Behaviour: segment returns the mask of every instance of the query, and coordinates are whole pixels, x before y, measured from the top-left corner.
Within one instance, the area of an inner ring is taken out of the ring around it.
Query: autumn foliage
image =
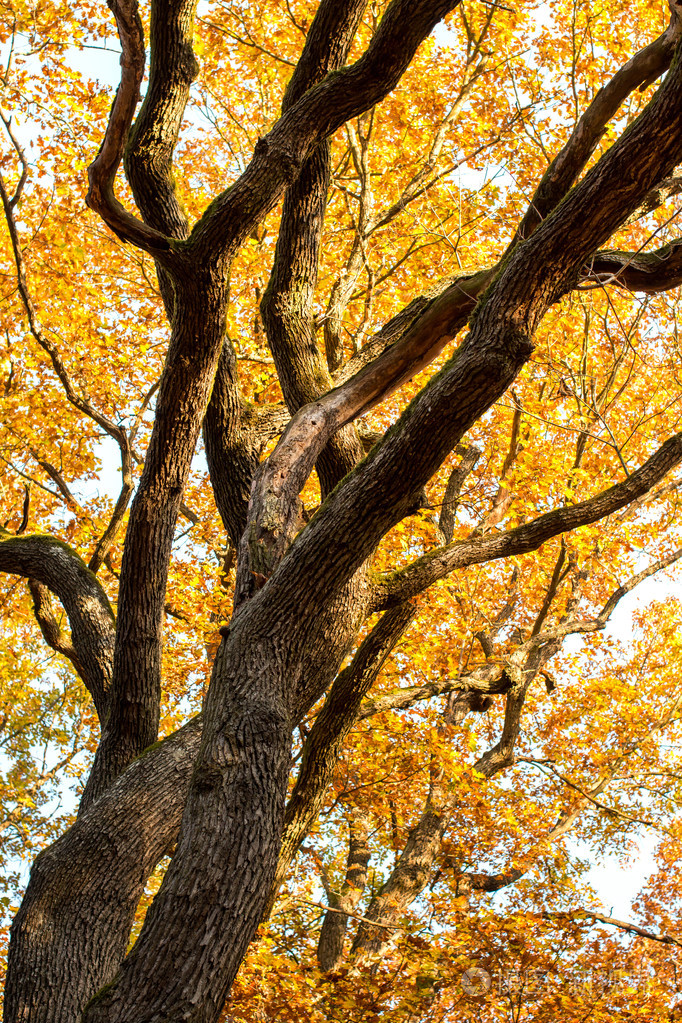
[[[328,682],[294,724],[287,796],[305,801],[325,755],[335,760],[313,816],[291,850],[220,1019],[236,1021],[577,1021],[674,1019],[682,983],[675,961],[682,939],[681,647],[676,563],[682,555],[678,456],[638,493],[575,529],[563,526],[524,549],[475,556],[403,591],[416,562],[462,542],[480,546],[627,482],[681,427],[680,293],[674,276],[649,284],[665,260],[678,260],[681,179],[671,172],[627,212],[573,284],[552,300],[534,332],[532,354],[499,399],[479,415],[360,568],[375,587]],[[294,535],[299,546],[337,482],[393,427],[466,336],[465,323],[513,239],[545,172],[597,95],[629,58],[663,34],[672,16],[667,2],[598,5],[587,0],[501,4],[466,0],[423,41],[394,90],[334,131],[317,280],[307,280],[315,373],[297,391],[271,342],[278,306],[270,284],[282,216],[281,194],[229,260],[229,298],[222,329],[235,359],[242,424],[260,423],[253,464],[265,465],[295,410],[381,355],[381,328],[413,301],[415,319],[453,280],[480,285],[453,340],[375,406],[352,417],[344,473],[307,473]],[[168,302],[153,245],[119,238],[86,203],[88,170],[106,134],[121,45],[105,3],[22,2],[0,6],[3,228],[0,255],[1,546],[48,534],[88,563],[116,613],[130,501],[143,472],[170,335]],[[31,861],[71,826],[100,740],[100,724],[70,616],[47,584],[0,559],[3,633],[0,655],[2,901],[7,929],[21,901]],[[319,5],[316,0],[212,1],[198,5],[193,46],[198,63],[173,160],[173,180],[189,226],[244,172],[275,122]],[[200,712],[235,599],[244,600],[241,552],[220,509],[201,439],[181,497],[163,605],[159,739],[170,735]],[[644,836],[656,838],[655,863],[626,921],[615,920],[590,883],[589,868],[609,856],[633,867]],[[627,89],[575,179],[589,172],[651,102],[665,69]],[[366,52],[389,3],[367,4],[344,66]],[[131,946],[170,861],[160,855],[136,910]],[[256,560],[247,564],[247,606],[278,577]],[[358,703],[334,742],[318,723],[335,697],[339,717],[352,698]],[[134,212],[134,190],[119,173],[116,198]],[[369,683],[357,689],[364,650]]]

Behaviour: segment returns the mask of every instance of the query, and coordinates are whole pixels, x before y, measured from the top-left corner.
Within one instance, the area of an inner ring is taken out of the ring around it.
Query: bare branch
[[[538,644],[556,640],[570,634],[582,634],[602,630],[606,625],[621,599],[628,593],[635,589],[640,583],[682,559],[682,548],[678,548],[665,557],[658,559],[646,568],[632,576],[613,592],[596,618],[584,620],[569,619],[553,627],[545,628],[534,636],[534,641]]]
[[[595,923],[603,923],[617,928],[631,934],[664,944],[675,945],[682,948],[682,941],[670,935],[651,931],[630,922],[623,921],[613,917],[589,910],[575,910],[569,913],[557,913],[545,914],[549,918],[566,918],[580,922],[591,920]]]
[[[0,117],[10,140],[14,148],[20,163],[21,171],[20,178],[13,195],[9,202],[9,208],[13,211],[20,199],[29,176],[29,165],[23,148],[12,130],[11,119],[4,112],[0,110]]]
[[[661,248],[650,252],[640,252],[632,253],[620,250],[603,250],[597,253],[586,269],[585,276],[587,280],[596,279],[602,284],[612,283],[633,292],[642,292],[648,294],[654,294],[669,290],[682,284],[682,240],[676,239]]]
[[[102,430],[116,441],[120,451],[123,484],[111,521],[91,557],[89,567],[95,573],[104,561],[119,528],[132,491],[132,453],[128,436],[123,428],[99,412],[88,399],[79,394],[62,360],[58,349],[42,329],[28,284],[24,259],[13,209],[13,205],[21,186],[21,181],[13,200],[9,199],[2,176],[0,174],[0,194],[10,235],[16,266],[19,291],[26,313],[31,334],[39,345],[48,355],[68,401],[80,412],[95,422]],[[76,502],[58,471],[48,462],[42,459],[32,450],[34,457],[56,483],[70,506],[78,506]]]

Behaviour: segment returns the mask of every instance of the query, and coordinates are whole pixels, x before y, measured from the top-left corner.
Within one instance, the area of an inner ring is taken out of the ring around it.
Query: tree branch
[[[632,923],[623,921],[594,911],[584,910],[575,910],[568,913],[558,913],[544,914],[550,918],[564,917],[577,921],[584,921],[591,920],[595,923],[603,923],[617,928],[631,934],[664,944],[675,945],[682,948],[682,941],[670,935],[651,931]]]
[[[599,520],[625,506],[651,489],[673,468],[682,461],[682,434],[676,434],[624,481],[583,502],[553,510],[526,524],[506,532],[475,537],[453,543],[428,553],[398,572],[391,578],[378,584],[375,609],[386,608],[414,596],[432,583],[459,568],[535,550],[550,538]]]
[[[512,247],[529,236],[557,205],[569,190],[588,161],[604,134],[608,123],[628,96],[638,88],[641,92],[669,68],[682,28],[682,19],[675,5],[670,2],[671,20],[664,33],[633,56],[596,95],[579,120],[568,141],[549,166],[538,187],[512,242]]]
[[[509,255],[483,302],[479,303],[469,336],[443,370],[423,389],[369,459],[348,475],[296,543],[296,572],[308,555],[319,561],[319,550],[327,550],[332,570],[342,575],[352,572],[366,558],[386,530],[405,515],[419,491],[470,426],[503,393],[532,353],[532,335],[550,305],[574,286],[586,259],[640,204],[644,195],[682,159],[682,132],[671,131],[682,94],[682,72],[675,62],[662,87],[633,124],[524,244]],[[252,520],[242,559],[245,570],[238,580],[237,604],[250,595],[250,571],[269,577],[297,528],[296,499],[321,448],[330,435],[368,406],[357,399],[362,395],[372,402],[386,381],[369,380],[364,369],[353,380],[297,414],[254,483]],[[416,323],[429,337],[431,351],[451,338],[452,310],[444,296],[439,296]],[[340,518],[345,519],[343,535],[360,535],[360,540],[339,558]],[[409,333],[377,361],[382,365],[412,340]],[[388,492],[395,494],[392,505],[378,508]],[[327,575],[327,594],[332,589]]]
[[[98,411],[89,400],[78,393],[56,347],[41,327],[29,286],[14,210],[27,176],[27,168],[24,155],[6,121],[5,125],[22,163],[22,175],[12,200],[8,196],[3,179],[0,174],[0,195],[10,236],[16,267],[18,288],[27,317],[31,335],[48,356],[70,404],[90,419],[115,441],[119,448],[121,461],[122,487],[112,517],[89,562],[89,567],[95,574],[104,561],[119,528],[133,490],[132,455],[130,439],[123,428]],[[55,481],[69,504],[76,503],[58,472],[47,462],[41,459],[32,451],[38,462]]]
[[[145,41],[137,0],[108,0],[108,5],[115,15],[121,47],[121,80],[114,100],[102,145],[88,172],[90,186],[86,200],[89,207],[100,216],[115,234],[125,242],[131,242],[159,259],[165,259],[171,248],[171,240],[163,233],[148,226],[128,212],[115,198],[114,181],[123,156],[139,95],[145,67]]]
[[[349,823],[349,846],[344,884],[338,895],[332,893],[329,906],[325,914],[318,942],[317,957],[319,968],[328,971],[336,969],[342,957],[344,939],[349,919],[354,913],[367,882],[367,868],[371,854],[368,842],[368,822],[362,811],[358,810],[351,815]]]
[[[34,614],[43,636],[49,647],[69,659],[79,675],[87,685],[87,681],[83,670],[72,642],[64,633],[57,619],[52,602],[49,589],[43,584],[34,579],[29,579],[28,583],[33,603]]]
[[[642,292],[648,294],[654,294],[677,287],[682,283],[682,240],[676,239],[660,248],[649,252],[638,252],[632,253],[620,250],[601,250],[590,262],[586,275],[587,280],[595,279],[602,284],[614,284],[633,292]]]
[[[313,303],[317,279],[321,239],[331,171],[329,142],[325,138],[304,163],[297,179],[286,191],[272,273],[261,304],[263,320],[285,399],[291,412],[316,399],[331,389],[332,381],[315,339]],[[307,37],[303,52],[287,88],[282,105],[283,114],[312,87],[344,64],[367,0],[342,4],[329,0],[320,6]],[[335,435],[319,458],[318,470],[324,495],[362,458],[362,448],[354,432],[350,430]]]
[[[328,75],[322,82],[310,89],[287,110],[270,132],[257,144],[251,164],[233,186],[214,201],[193,230],[190,240],[190,250],[197,260],[212,260],[217,267],[225,265],[253,228],[274,206],[282,192],[298,175],[304,162],[320,142],[348,120],[362,113],[385,97],[399,81],[421,43],[441,19],[458,4],[459,0],[392,0],[385,12],[378,29],[363,56],[351,66]]]
[[[451,472],[445,491],[439,517],[439,530],[445,544],[452,541],[457,510],[462,486],[466,478],[476,465],[481,453],[475,446],[472,445],[465,449],[460,462]]]
[[[298,777],[286,808],[284,830],[275,880],[268,911],[272,906],[292,860],[319,813],[327,790],[331,782],[343,742],[356,721],[361,703],[378,677],[387,658],[416,615],[416,608],[407,602],[386,614],[362,642],[350,665],[340,673],[331,688],[324,705],[317,716],[304,748]]]
[[[68,545],[49,536],[35,535],[10,536],[0,532],[0,571],[20,575],[44,585],[57,596],[65,608],[70,624],[73,648],[85,682],[91,695],[101,722],[106,718],[112,667],[115,628],[114,617],[107,596],[94,575]]]
[[[178,200],[172,169],[173,155],[189,95],[189,89],[198,72],[198,65],[192,48],[196,0],[154,0],[151,6],[150,37],[150,65],[149,80],[144,100],[125,149],[125,171],[137,204],[147,225],[166,236],[180,240],[188,238],[189,226],[186,215]]]

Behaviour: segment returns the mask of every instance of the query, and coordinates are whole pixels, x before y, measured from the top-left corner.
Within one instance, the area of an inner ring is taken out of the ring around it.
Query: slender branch
[[[570,634],[581,634],[602,630],[606,625],[621,599],[628,593],[635,589],[640,583],[682,559],[682,548],[678,548],[669,554],[655,561],[651,565],[632,576],[618,587],[610,596],[600,612],[595,618],[586,620],[570,619],[553,627],[545,628],[534,637],[535,642],[539,644],[556,640]]]
[[[455,542],[427,554],[398,572],[391,578],[377,584],[376,609],[384,608],[414,596],[432,583],[457,569],[535,550],[550,538],[599,520],[620,509],[650,490],[673,468],[682,461],[682,433],[673,436],[637,470],[624,481],[583,502],[551,511],[528,523],[506,532],[481,536]]]
[[[42,329],[36,309],[29,289],[24,259],[13,211],[3,178],[0,175],[0,192],[12,246],[17,273],[18,288],[26,313],[31,333],[35,340],[50,358],[54,370],[62,385],[68,401],[83,414],[89,417],[122,447],[127,444],[125,433],[118,425],[97,411],[87,399],[78,394],[56,348]]]
[[[383,617],[362,643],[350,665],[341,672],[332,686],[324,705],[318,715],[304,747],[300,770],[286,809],[283,837],[274,885],[269,904],[271,908],[292,860],[319,813],[327,790],[331,782],[343,742],[355,723],[360,705],[376,680],[388,656],[415,616],[417,609],[408,603],[396,608]]]
[[[630,922],[624,921],[592,910],[573,910],[569,913],[559,913],[545,914],[549,918],[566,917],[578,921],[591,920],[595,923],[603,923],[617,928],[631,934],[664,944],[675,945],[682,948],[682,941],[670,935],[651,931]]]
[[[21,181],[13,198],[9,200],[4,181],[0,174],[0,194],[14,254],[19,291],[26,313],[31,334],[39,345],[48,355],[68,401],[80,412],[95,422],[104,432],[115,440],[120,450],[122,479],[122,488],[111,519],[90,560],[89,567],[95,573],[104,561],[122,521],[133,488],[131,444],[125,430],[97,410],[88,399],[78,393],[56,347],[41,327],[28,283],[24,259],[13,209],[18,194],[22,186]],[[54,467],[34,454],[38,462],[55,481],[71,506],[76,504],[61,476]]]
[[[122,470],[123,482],[110,520],[104,532],[98,542],[88,562],[88,567],[92,572],[97,573],[102,564],[106,562],[109,552],[121,525],[127,508],[134,489],[132,471],[131,458],[127,457]]]
[[[11,211],[13,211],[20,199],[29,176],[29,167],[25,152],[19,141],[12,130],[11,119],[0,109],[0,117],[10,140],[14,148],[20,163],[21,171],[20,178],[13,195],[8,204]]]
[[[330,904],[325,915],[318,941],[317,958],[320,969],[327,971],[335,969],[341,960],[344,940],[349,918],[362,919],[355,916],[353,912],[358,905],[367,881],[367,869],[370,857],[370,848],[368,842],[368,820],[361,810],[356,810],[351,816],[349,823],[349,846],[344,883],[339,894],[331,893]]]
[[[355,920],[377,926],[389,928],[395,930],[408,930],[403,926],[387,921],[381,920],[377,921],[330,906],[323,903],[300,899],[299,901],[306,905],[318,907],[328,913],[338,913]]]
[[[481,453],[475,446],[471,445],[465,451],[459,463],[452,471],[449,477],[443,499],[439,520],[439,530],[445,543],[452,541],[457,510],[461,489],[466,478],[476,465]]]
[[[34,615],[46,642],[50,648],[68,658],[82,679],[86,681],[84,671],[80,662],[74,646],[69,637],[65,635],[56,616],[48,587],[34,579],[29,579],[28,582],[33,602]]]

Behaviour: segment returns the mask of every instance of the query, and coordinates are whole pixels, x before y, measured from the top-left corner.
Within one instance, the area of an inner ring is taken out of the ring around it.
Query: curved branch
[[[367,50],[359,60],[349,67],[332,73],[302,96],[281,118],[266,137],[259,141],[250,165],[239,179],[210,205],[194,229],[189,241],[190,252],[202,262],[206,260],[217,266],[224,266],[253,228],[274,206],[285,188],[295,180],[304,162],[317,145],[348,120],[362,113],[381,100],[396,86],[422,42],[443,17],[458,5],[461,0],[392,0]]]
[[[65,543],[46,535],[25,535],[14,537],[0,533],[0,571],[20,575],[44,585],[56,595],[64,606],[70,623],[73,647],[82,671],[83,678],[93,699],[100,721],[105,721],[112,668],[115,630],[114,616],[106,594],[94,575],[75,552]]]
[[[116,503],[112,517],[89,562],[89,568],[96,573],[105,559],[122,521],[133,487],[131,442],[125,430],[95,408],[89,400],[78,393],[56,346],[42,329],[29,287],[19,234],[14,214],[14,207],[27,171],[24,164],[21,178],[13,199],[9,198],[3,179],[0,174],[0,195],[11,240],[17,273],[18,288],[26,313],[31,334],[50,359],[53,369],[61,384],[67,399],[79,412],[88,417],[118,444],[121,460],[122,488]],[[47,462],[43,460],[31,449],[35,458],[55,481],[69,503],[75,504],[59,473]],[[24,156],[10,131],[10,136],[23,162]]]
[[[149,82],[140,112],[131,130],[124,157],[126,175],[133,191],[135,201],[142,213],[145,223],[162,234],[175,239],[186,239],[189,233],[189,223],[178,199],[172,168],[173,155],[189,95],[190,87],[198,72],[198,64],[193,51],[193,21],[197,0],[155,0],[151,7],[150,36],[150,63]]]
[[[268,578],[281,559],[298,527],[296,499],[325,444],[337,431],[388,396],[437,357],[463,326],[478,297],[493,277],[493,271],[483,271],[470,277],[459,278],[442,293],[429,302],[396,343],[384,350],[382,355],[345,383],[300,410],[292,419],[275,451],[263,464],[255,480],[250,515],[253,527],[242,539],[242,544],[251,546],[241,554],[242,569],[237,583],[236,600],[237,605],[253,592],[252,570]]]
[[[145,40],[137,0],[106,0],[115,17],[122,49],[121,62],[121,80],[115,96],[103,142],[95,159],[88,169],[89,187],[86,202],[122,241],[131,242],[161,260],[171,249],[171,240],[162,233],[148,226],[128,212],[114,196],[114,181],[123,156],[139,95],[145,64]]]
[[[669,290],[682,285],[682,239],[676,239],[658,249],[650,252],[631,253],[620,250],[603,250],[597,253],[590,263],[590,279],[595,277],[603,284],[613,283],[630,291],[653,294]]]
[[[386,711],[407,709],[415,703],[438,696],[458,692],[478,694],[497,695],[507,693],[513,684],[511,676],[507,673],[505,664],[494,664],[485,666],[453,679],[443,679],[427,682],[420,686],[402,687],[379,696],[364,700],[356,718],[361,720]]]
[[[81,678],[86,682],[83,670],[72,642],[63,632],[55,614],[49,589],[43,584],[34,579],[29,579],[28,583],[33,603],[34,614],[44,639],[50,648],[68,658]]]

